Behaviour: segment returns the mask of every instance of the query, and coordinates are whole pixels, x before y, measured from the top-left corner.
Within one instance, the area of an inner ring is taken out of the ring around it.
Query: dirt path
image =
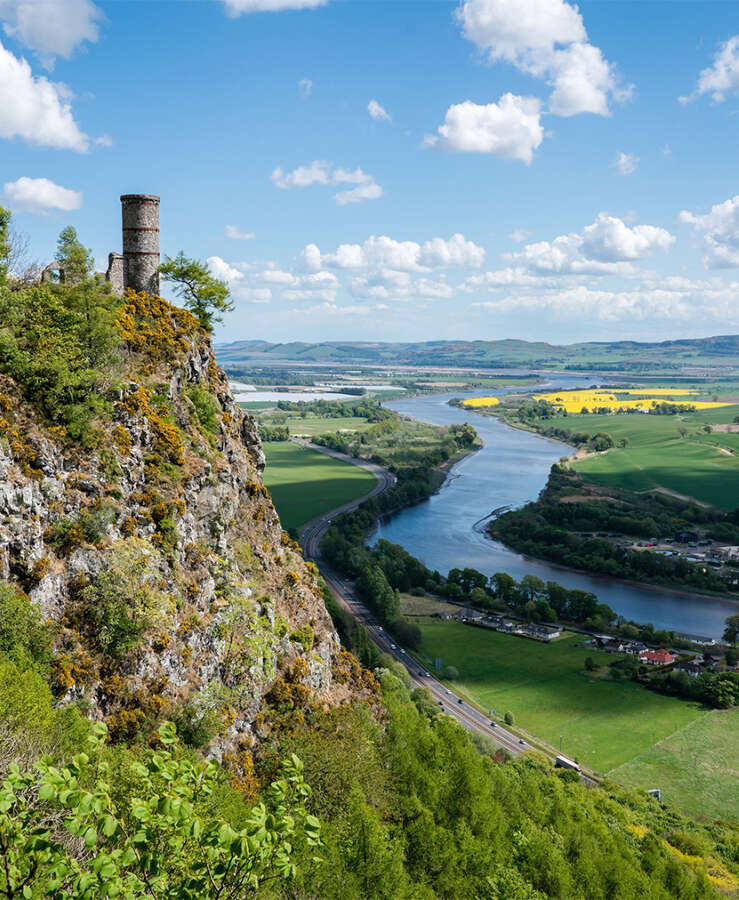
[[[644,493],[657,493],[665,495],[681,501],[694,504],[702,507],[708,509],[714,508],[713,505],[703,501],[700,501],[692,497],[685,495],[664,487],[656,487]]]

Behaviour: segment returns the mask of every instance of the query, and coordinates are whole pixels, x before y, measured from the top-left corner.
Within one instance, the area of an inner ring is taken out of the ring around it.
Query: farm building
[[[692,677],[697,677],[704,671],[701,665],[695,660],[689,660],[678,663],[675,667],[675,671],[685,672],[687,674]]]

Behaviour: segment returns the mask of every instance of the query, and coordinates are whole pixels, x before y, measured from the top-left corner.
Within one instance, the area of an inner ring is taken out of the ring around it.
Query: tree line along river
[[[504,571],[518,580],[528,573],[570,588],[591,591],[621,615],[629,619],[686,634],[721,638],[726,617],[739,612],[739,604],[731,599],[691,596],[669,588],[636,586],[615,579],[577,572],[518,554],[472,527],[496,508],[520,506],[536,498],[545,485],[552,463],[575,452],[571,447],[507,425],[497,419],[447,405],[452,397],[486,396],[490,391],[448,394],[397,400],[384,404],[403,415],[435,425],[473,424],[484,443],[483,448],[455,465],[442,489],[427,501],[401,511],[380,523],[371,541],[382,538],[401,545],[429,567],[446,575],[451,568],[472,567],[488,575]],[[555,377],[547,389],[583,388],[594,384],[594,378],[564,375]],[[513,389],[500,389],[495,394],[506,393]]]

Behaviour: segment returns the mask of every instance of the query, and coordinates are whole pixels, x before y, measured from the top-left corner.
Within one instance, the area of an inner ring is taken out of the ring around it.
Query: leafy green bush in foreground
[[[131,898],[245,898],[255,896],[267,881],[288,882],[297,874],[293,854],[320,846],[320,824],[304,807],[311,790],[303,779],[301,761],[293,755],[282,766],[282,777],[270,785],[266,801],[252,809],[240,831],[216,816],[200,814],[201,803],[212,794],[220,782],[218,763],[191,759],[178,753],[174,726],[167,722],[158,733],[163,748],[132,764],[136,792],[125,810],[115,803],[111,793],[109,763],[102,758],[107,730],[103,724],[94,725],[90,753],[80,753],[61,768],[41,760],[33,771],[22,773],[14,763],[0,789],[0,895],[9,898],[53,896],[62,900],[97,900],[110,897]]]

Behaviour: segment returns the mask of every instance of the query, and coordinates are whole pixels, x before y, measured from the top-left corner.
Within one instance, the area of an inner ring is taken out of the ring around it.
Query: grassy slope
[[[614,656],[573,646],[581,639],[579,635],[569,635],[551,645],[450,622],[437,622],[421,619],[423,639],[422,653],[431,661],[440,656],[445,664],[459,669],[460,677],[454,686],[486,709],[495,708],[500,715],[509,709],[523,728],[559,749],[562,736],[562,750],[597,771],[606,772],[629,761],[687,724],[706,715],[698,705],[659,695],[629,681],[614,682],[606,679],[603,673],[584,674],[584,659],[589,656],[600,666],[607,666]]]
[[[267,464],[264,474],[264,482],[270,491],[284,528],[298,527],[318,515],[330,510],[371,491],[375,483],[374,476],[352,464],[333,459],[321,453],[297,446],[288,442],[264,443]]]
[[[658,416],[634,415],[614,416],[574,415],[555,420],[574,431],[607,432],[616,440],[627,437],[629,444],[626,449],[616,449],[576,462],[575,467],[580,473],[602,484],[636,491],[649,490],[660,486],[717,506],[733,508],[739,505],[739,434],[697,434],[702,425],[731,422],[739,412],[739,405],[712,410],[707,410],[684,416]],[[678,430],[681,426],[689,429],[688,437],[682,439]],[[734,452],[728,454],[719,448]]]
[[[739,770],[739,707],[731,710],[712,710],[610,773],[612,777],[623,783],[646,788],[659,787],[667,801],[673,801],[688,813],[699,816],[739,819],[739,791],[736,787]]]

